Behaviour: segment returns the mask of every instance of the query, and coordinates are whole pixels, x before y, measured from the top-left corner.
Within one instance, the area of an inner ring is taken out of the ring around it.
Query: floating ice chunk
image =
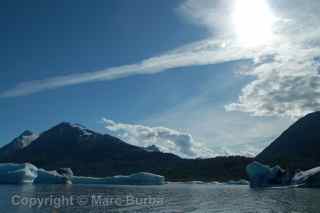
[[[84,176],[74,176],[70,178],[72,179],[71,180],[73,184],[112,184],[112,178],[109,177],[105,178],[86,177]]]
[[[138,173],[127,176],[122,176],[122,175],[110,177],[103,178],[83,177],[79,176],[75,176],[71,177],[71,180],[73,184],[104,184],[125,185],[163,185],[165,182],[165,178],[162,176],[149,173]]]
[[[74,174],[72,170],[70,169],[72,168],[61,168],[56,171],[61,175],[68,177],[74,176]]]
[[[238,180],[234,181],[236,180],[232,180],[225,182],[225,184],[230,185],[249,185],[249,182],[247,180],[242,179]]]
[[[246,171],[249,177],[250,181],[250,186],[254,188],[257,187],[262,187],[267,185],[267,179],[268,177],[271,173],[271,168],[258,162],[253,162],[246,167]]]
[[[32,183],[37,176],[37,170],[38,170],[34,165],[27,163],[21,164],[7,163],[3,163],[5,164],[0,164],[0,184],[15,184]]]
[[[129,182],[133,185],[163,185],[165,181],[165,178],[162,176],[150,173],[146,173],[143,172],[139,173],[133,174],[129,176]]]
[[[37,184],[62,184],[71,183],[69,179],[67,177],[60,174],[56,171],[47,171],[43,169],[38,169],[38,176],[35,178],[34,183]]]
[[[17,164],[9,163],[1,164],[0,162],[0,184],[20,184],[24,183],[45,184],[64,184],[68,183],[81,184],[104,184],[127,185],[160,185],[165,184],[165,178],[162,176],[143,172],[134,174],[127,176],[122,176],[122,175],[110,177],[102,178],[87,177],[73,176],[72,169],[65,168],[59,169],[59,173],[56,171],[48,171],[43,169],[39,169],[33,165],[28,163],[22,164]]]
[[[302,184],[308,187],[320,187],[320,167],[315,167],[315,168],[305,171],[303,171],[296,173],[292,179],[292,184],[298,185]]]
[[[250,185],[252,188],[261,187],[280,186],[285,185],[289,185],[290,183],[290,178],[286,172],[280,166],[276,166],[272,168],[266,165],[264,165],[258,162],[253,162],[246,167],[246,171],[249,177],[250,181]]]
[[[217,181],[208,182],[211,184],[216,184],[214,185],[221,184],[223,183]]]
[[[201,181],[188,181],[184,183],[188,184],[205,184],[205,182]]]

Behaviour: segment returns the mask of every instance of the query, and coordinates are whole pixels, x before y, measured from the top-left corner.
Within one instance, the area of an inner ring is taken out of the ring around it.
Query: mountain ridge
[[[39,135],[29,130],[25,130],[25,131],[21,133],[18,137],[14,138],[11,142],[5,145],[0,148],[0,155],[3,156],[7,156],[11,155],[20,150],[23,149],[28,146],[39,137]]]
[[[242,179],[246,177],[244,170],[245,166],[253,160],[249,158],[239,156],[227,157],[221,157],[209,159],[183,159],[173,154],[146,150],[142,147],[131,145],[115,137],[105,134],[98,133],[78,124],[72,124],[67,122],[63,122],[41,133],[39,137],[28,146],[9,156],[0,156],[0,162],[11,162],[20,163],[29,162],[39,167],[51,170],[61,168],[71,168],[76,175],[101,177],[117,175],[121,174],[125,175],[140,172],[150,172],[165,176],[167,180],[176,181],[192,180],[213,181],[224,181],[232,179]]]

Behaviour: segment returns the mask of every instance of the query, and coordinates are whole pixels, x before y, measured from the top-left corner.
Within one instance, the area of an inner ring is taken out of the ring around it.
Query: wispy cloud
[[[127,77],[135,75],[147,75],[154,74],[175,68],[200,65],[213,64],[221,63],[234,60],[238,60],[246,58],[251,58],[253,54],[251,51],[237,49],[237,47],[227,46],[225,41],[213,40],[203,40],[205,41],[196,42],[176,49],[158,56],[143,60],[139,63],[110,68],[93,72],[70,74],[72,75],[58,76],[45,79],[26,82],[22,82],[14,87],[0,93],[0,97],[4,98],[7,97],[15,97],[28,95],[46,90],[73,85],[99,81],[108,81]]]

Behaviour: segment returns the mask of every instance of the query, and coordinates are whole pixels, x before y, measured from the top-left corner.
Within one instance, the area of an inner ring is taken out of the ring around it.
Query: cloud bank
[[[191,134],[186,133],[164,127],[151,127],[142,125],[119,123],[109,119],[103,118],[103,122],[108,133],[125,141],[133,145],[144,147],[155,145],[159,148],[161,152],[172,153],[184,158],[208,157],[212,157],[215,155],[210,150],[204,147],[201,143],[195,142]]]

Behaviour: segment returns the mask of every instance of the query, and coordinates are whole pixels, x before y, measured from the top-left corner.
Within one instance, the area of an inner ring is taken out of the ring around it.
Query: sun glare
[[[254,47],[267,44],[272,41],[273,36],[273,32],[272,30],[275,18],[266,0],[235,0],[234,9],[232,16],[232,20],[237,39],[242,45],[250,47]]]

